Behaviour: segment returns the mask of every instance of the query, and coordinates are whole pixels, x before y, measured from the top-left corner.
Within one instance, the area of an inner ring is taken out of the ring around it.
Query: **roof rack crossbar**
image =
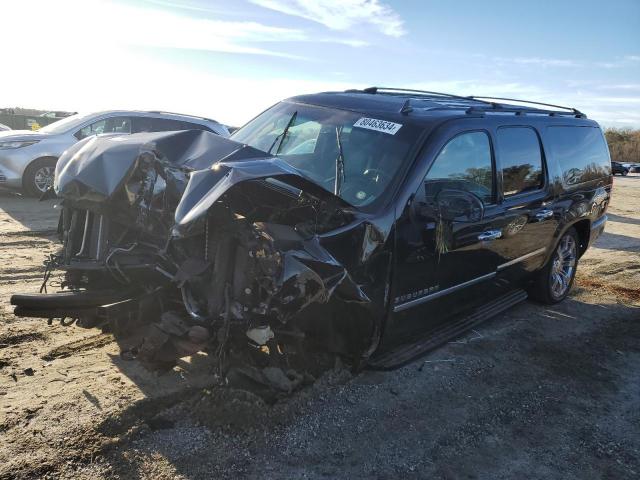
[[[367,93],[388,92],[392,92],[400,93],[404,92],[409,93],[415,93],[427,96],[431,95],[464,100],[468,101],[470,100],[474,100],[480,103],[491,105],[495,105],[495,103],[488,101],[471,97],[457,95],[440,92],[422,90],[414,89],[398,88],[380,87],[369,87],[362,90],[362,92]]]
[[[576,114],[583,114],[575,108],[539,102],[518,99],[498,97],[486,96],[471,96],[467,98],[476,100],[483,101],[483,99],[487,99],[505,101],[511,101],[530,104],[550,107],[557,108],[570,111]]]

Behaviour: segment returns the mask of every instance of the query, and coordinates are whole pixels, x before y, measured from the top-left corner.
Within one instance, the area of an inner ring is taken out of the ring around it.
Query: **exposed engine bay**
[[[378,345],[388,286],[390,255],[383,247],[386,235],[341,198],[316,185],[285,162],[262,151],[204,131],[187,131],[92,137],[76,144],[62,156],[57,165],[55,191],[61,201],[60,234],[63,248],[48,261],[41,295],[14,295],[15,315],[47,318],[112,332],[116,337],[129,339],[121,355],[140,361],[151,370],[170,370],[179,358],[206,351],[224,379],[239,364],[244,380],[291,390],[304,381],[304,375],[318,365],[324,354],[339,354],[351,358],[356,364],[365,360]],[[56,268],[64,272],[56,293],[51,291],[51,275]]]

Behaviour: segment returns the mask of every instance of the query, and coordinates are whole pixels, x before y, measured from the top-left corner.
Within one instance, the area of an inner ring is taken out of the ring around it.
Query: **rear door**
[[[500,258],[497,269],[500,274],[514,280],[539,267],[545,258],[546,249],[549,247],[558,224],[558,215],[556,211],[544,153],[538,132],[530,126],[501,126],[495,130],[497,164],[499,168],[499,188],[498,195],[502,210],[499,225],[495,226],[502,231],[501,238],[490,247]]]

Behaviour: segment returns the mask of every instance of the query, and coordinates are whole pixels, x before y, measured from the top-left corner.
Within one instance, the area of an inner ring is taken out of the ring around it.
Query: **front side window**
[[[497,146],[500,157],[503,179],[503,192],[505,197],[536,190],[542,187],[544,178],[543,174],[542,159],[539,140],[537,134],[531,127],[502,127],[497,130]]]
[[[472,193],[478,197],[486,204],[493,203],[494,180],[491,148],[488,135],[484,132],[467,132],[459,135],[450,140],[441,151],[435,160],[425,179],[424,189],[427,197],[435,197],[443,190],[461,190]]]
[[[420,127],[409,123],[375,118],[371,115],[332,108],[284,102],[271,108],[234,133],[231,138],[238,142],[246,144],[280,158],[296,169],[304,176],[353,205],[371,212],[383,202],[395,181],[410,164],[409,153],[420,138],[422,131]]]
[[[131,120],[127,117],[113,117],[104,119],[98,121],[84,127],[74,135],[80,140],[89,136],[106,133],[131,133]]]

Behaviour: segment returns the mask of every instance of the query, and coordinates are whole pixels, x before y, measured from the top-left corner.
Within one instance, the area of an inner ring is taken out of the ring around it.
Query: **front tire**
[[[33,161],[25,170],[23,177],[23,189],[26,195],[33,197],[40,197],[53,183],[57,159],[53,158],[43,158]]]
[[[622,174],[623,176],[627,176],[628,172],[628,170],[623,170]]]
[[[578,237],[575,229],[571,228],[562,235],[546,265],[538,272],[529,293],[530,297],[542,303],[549,304],[555,304],[565,299],[570,292],[574,281],[578,262]]]

